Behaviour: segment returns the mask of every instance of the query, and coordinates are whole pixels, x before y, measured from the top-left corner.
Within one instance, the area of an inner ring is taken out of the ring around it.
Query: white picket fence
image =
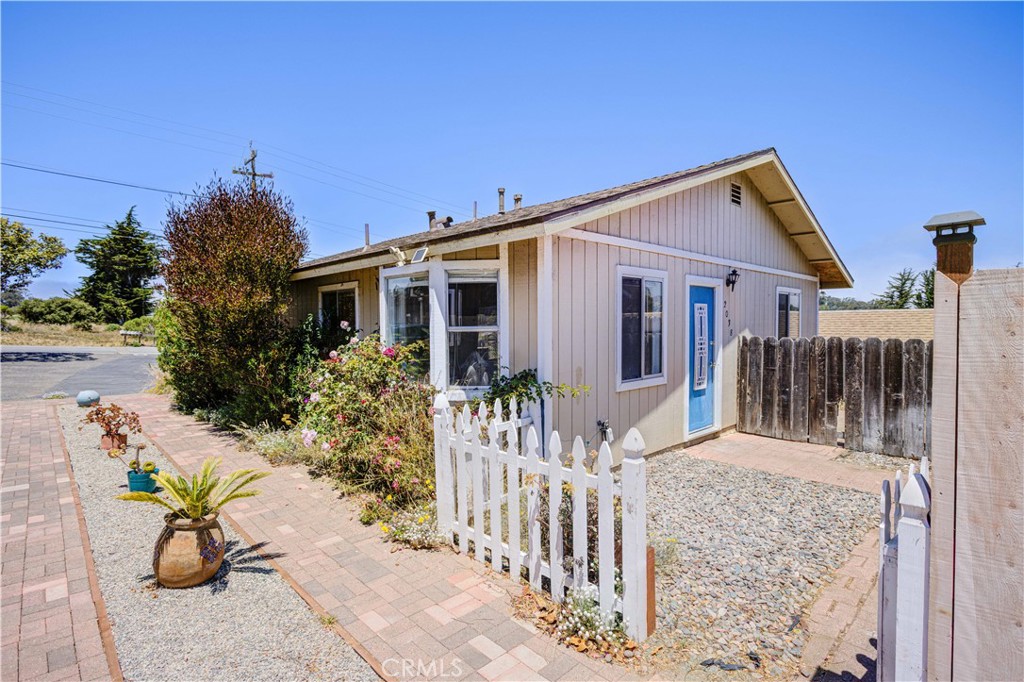
[[[584,441],[578,436],[573,444],[571,469],[566,467],[558,432],[552,433],[545,461],[535,427],[519,415],[519,407],[513,399],[506,415],[499,400],[490,410],[483,404],[475,415],[466,406],[453,417],[447,398],[440,394],[434,404],[435,463],[438,529],[451,543],[456,534],[459,553],[468,554],[471,540],[476,561],[486,562],[488,549],[493,570],[502,572],[507,558],[510,577],[518,582],[525,566],[532,589],[542,590],[542,577],[548,579],[552,600],[562,602],[566,588],[596,584],[600,607],[605,614],[622,613],[628,635],[638,642],[647,637],[646,463],[643,458],[645,444],[637,429],[631,429],[623,441],[624,458],[620,483],[613,480],[611,448],[602,442],[596,462],[596,474],[587,471]],[[565,568],[562,523],[558,513],[563,501],[563,484],[570,484],[572,500],[571,534],[573,555],[571,569]],[[615,566],[614,497],[621,497],[622,597],[615,592]],[[597,584],[588,578],[588,544],[596,532],[598,560]],[[597,490],[598,528],[587,529],[587,490]],[[550,561],[542,560],[541,525],[547,523]],[[526,544],[522,544],[520,499],[526,491]],[[548,519],[541,519],[540,492],[545,485],[549,492]]]
[[[877,660],[876,667],[879,682],[923,682],[927,679],[930,533],[930,477],[928,457],[921,461],[921,472],[917,472],[914,464],[910,465],[907,480],[903,481],[901,471],[897,471],[894,483],[883,481],[881,494],[880,555],[878,590]]]

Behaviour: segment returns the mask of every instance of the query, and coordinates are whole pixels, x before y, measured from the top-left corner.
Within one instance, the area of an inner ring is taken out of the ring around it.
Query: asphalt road
[[[101,396],[141,392],[153,385],[153,378],[148,367],[155,367],[157,351],[152,347],[60,347],[4,346],[0,351],[0,401],[38,398],[47,393],[62,391],[73,397],[81,390],[91,389],[99,392]]]

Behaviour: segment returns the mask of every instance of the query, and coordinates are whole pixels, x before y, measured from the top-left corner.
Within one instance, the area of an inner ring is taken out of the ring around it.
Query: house
[[[740,335],[808,337],[818,333],[818,289],[851,287],[853,280],[773,148],[765,149],[699,167],[544,204],[523,207],[518,196],[511,210],[504,211],[502,189],[496,214],[457,224],[432,217],[427,231],[303,263],[293,272],[295,321],[329,310],[334,319],[352,318],[363,331],[380,330],[386,343],[428,339],[430,380],[454,401],[480,395],[497,372],[536,369],[541,380],[592,387],[586,396],[546,401],[533,415],[547,438],[554,427],[569,445],[576,434],[598,444],[599,420],[621,436],[632,426],[640,428],[650,452],[709,436],[736,424],[736,348]]]
[[[894,338],[905,340],[912,339],[932,340],[934,331],[934,311],[930,309],[866,309],[862,310],[820,310],[819,315],[819,334],[828,337],[834,336],[845,339],[853,337],[861,339],[875,337],[883,339]]]

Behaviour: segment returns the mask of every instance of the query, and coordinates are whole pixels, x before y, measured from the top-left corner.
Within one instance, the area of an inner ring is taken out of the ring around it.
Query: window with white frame
[[[329,328],[336,329],[344,322],[353,329],[358,329],[358,285],[355,281],[319,287],[319,310],[321,323]]]
[[[429,345],[430,329],[430,314],[429,291],[427,273],[404,276],[390,277],[386,279],[387,315],[387,341],[393,344],[409,344],[421,341]]]
[[[785,287],[778,287],[776,298],[776,318],[777,322],[776,333],[776,338],[799,338],[800,332],[801,292],[797,289]]]
[[[488,387],[499,370],[499,333],[498,298],[498,272],[448,272],[448,314],[447,325],[449,386],[474,387]]]
[[[619,266],[618,271],[619,381],[621,389],[657,384],[665,381],[666,346],[664,338],[665,322],[665,295],[667,274],[663,271]]]

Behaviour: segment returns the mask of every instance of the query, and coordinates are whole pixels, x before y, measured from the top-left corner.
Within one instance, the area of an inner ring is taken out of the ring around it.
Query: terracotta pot
[[[112,435],[103,435],[101,438],[101,442],[100,447],[104,450],[108,451],[113,448],[124,449],[127,444],[127,434],[116,433]]]
[[[165,516],[165,526],[154,548],[153,561],[153,570],[159,585],[170,588],[180,588],[191,587],[202,583],[214,576],[223,561],[225,546],[224,534],[217,518],[219,513],[215,512],[198,520],[182,519],[171,514]]]

